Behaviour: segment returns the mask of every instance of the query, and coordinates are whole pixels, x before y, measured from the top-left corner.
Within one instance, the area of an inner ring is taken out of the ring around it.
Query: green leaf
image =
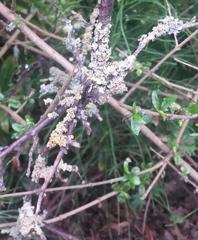
[[[136,174],[138,174],[140,172],[140,168],[136,166],[137,167],[133,167],[131,170],[131,173]]]
[[[138,112],[137,109],[136,102],[134,102],[132,106],[132,113],[133,115],[137,113]]]
[[[142,195],[145,193],[145,186],[142,184],[141,184],[138,189],[139,194]]]
[[[35,124],[31,121],[29,121],[30,119],[27,120],[27,117],[26,119],[26,124],[24,125],[19,124],[15,123],[12,124],[12,127],[15,132],[12,134],[12,138],[16,139],[18,138],[23,134],[29,129],[33,127],[34,125]]]
[[[124,192],[120,192],[118,195],[118,200],[120,203],[124,203],[126,200],[130,199],[130,195],[128,193]]]
[[[167,111],[170,109],[170,110],[174,107],[173,102],[174,104],[177,98],[176,96],[171,96],[169,97],[164,98],[161,104],[161,110],[166,112]]]
[[[150,115],[144,115],[142,116],[145,123],[146,124],[150,123],[151,121],[152,123],[152,116]]]
[[[24,131],[24,125],[19,124],[15,123],[13,123],[12,126],[13,130],[19,133]]]
[[[184,223],[185,219],[183,216],[180,216],[174,213],[172,213],[170,218],[174,225],[175,224],[180,224]]]
[[[143,116],[142,117],[141,113],[137,113],[133,115],[133,119],[136,123],[143,124],[145,123]]]
[[[174,159],[174,161],[176,165],[180,165],[181,163],[181,157],[179,153],[176,153]]]
[[[139,135],[140,130],[142,125],[146,123],[144,120],[144,119],[141,113],[137,112],[135,113],[134,113],[131,119],[131,128],[132,132],[136,135]]]
[[[158,91],[153,91],[152,94],[152,103],[155,109],[158,111],[160,110],[160,103],[159,98],[157,92]]]
[[[124,172],[127,174],[131,173],[129,171],[129,163],[131,162],[130,158],[127,158],[124,162]]]
[[[181,166],[181,168],[180,168],[183,176],[185,177],[188,176],[189,172],[190,174],[190,169],[187,167]]]
[[[131,183],[135,186],[139,186],[141,184],[140,177],[136,175],[132,174],[130,177],[130,183]]]
[[[189,112],[193,114],[198,114],[198,104],[193,104],[186,110]]]
[[[136,74],[139,78],[141,76],[143,72],[141,68],[139,68],[136,70]]]
[[[10,98],[11,99],[6,100],[8,101],[8,106],[12,108],[17,109],[21,106],[21,102],[19,100]]]
[[[142,124],[141,124],[137,122],[132,119],[131,122],[131,129],[134,134],[138,136],[140,131],[141,127]]]

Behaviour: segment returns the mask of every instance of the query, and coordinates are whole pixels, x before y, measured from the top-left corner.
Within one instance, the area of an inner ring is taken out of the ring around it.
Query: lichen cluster
[[[158,25],[153,27],[151,32],[147,33],[149,34],[144,34],[138,39],[139,43],[139,45],[137,49],[134,53],[134,55],[138,55],[145,47],[150,41],[154,41],[157,38],[166,35],[170,35],[174,34],[175,36],[182,30],[186,28],[195,21],[195,18],[194,18],[190,21],[185,22],[182,20],[177,19],[179,18],[175,18],[172,16],[167,16],[163,19],[161,19],[158,21]]]
[[[38,155],[38,156],[35,163],[34,168],[31,175],[32,181],[38,183],[40,179],[45,179],[45,180],[49,178],[49,177],[53,171],[53,166],[46,166],[46,159],[40,155]],[[77,172],[78,174],[78,168],[76,165],[72,165],[67,163],[64,163],[62,159],[61,160],[57,168],[57,173],[62,172],[60,171],[66,172],[64,171],[71,172]]]
[[[183,21],[173,17],[168,16],[161,20],[159,22],[157,26],[153,27],[152,31],[147,34],[144,34],[139,40],[139,46],[133,55],[127,56],[124,60],[118,61],[113,61],[111,57],[111,49],[109,46],[111,23],[110,18],[105,20],[104,22],[99,21],[100,10],[98,4],[91,15],[89,22],[86,22],[81,15],[75,13],[71,20],[66,18],[65,23],[65,29],[67,36],[65,39],[66,48],[73,53],[78,70],[73,76],[69,87],[61,97],[58,106],[64,109],[66,116],[59,122],[54,130],[51,134],[47,147],[50,149],[57,146],[67,149],[69,145],[71,145],[79,147],[79,143],[75,142],[72,132],[78,122],[81,122],[89,134],[91,131],[90,124],[87,120],[94,115],[100,120],[101,120],[97,106],[103,104],[108,101],[109,96],[120,94],[127,90],[124,79],[128,72],[132,70],[137,56],[150,41],[154,41],[158,37],[168,34],[176,34],[191,23],[194,21],[184,23]],[[51,75],[47,84],[41,84],[41,95],[45,95],[58,91],[63,84],[64,81],[68,81],[69,77],[66,73],[54,67],[50,71]],[[53,118],[58,117],[56,112],[48,114],[48,117]],[[81,37],[79,34],[79,27],[83,28],[84,32]],[[51,103],[52,98],[48,98],[44,100],[46,104]],[[75,27],[75,21],[78,21],[77,27]],[[88,106],[92,106],[88,111]]]
[[[12,227],[8,229],[5,229],[0,232],[4,233],[8,233],[13,239],[18,240],[27,240],[29,239],[46,240],[46,238],[41,229],[44,225],[43,221],[46,215],[46,212],[42,215],[36,215],[34,212],[34,206],[32,206],[30,201],[25,200],[23,205],[19,210],[19,216],[18,216],[16,224]]]
[[[57,108],[62,108],[65,113],[65,117],[60,121],[52,132],[49,139],[47,146],[50,149],[58,146],[67,149],[69,145],[75,146],[79,147],[79,143],[75,142],[72,132],[78,122],[81,122],[86,129],[88,134],[92,131],[88,119],[95,116],[100,120],[102,120],[97,106],[103,104],[108,101],[108,97],[117,94],[121,94],[127,90],[124,79],[129,70],[133,67],[135,60],[135,56],[131,55],[122,61],[113,61],[111,58],[111,49],[109,46],[110,33],[111,27],[110,19],[104,24],[99,21],[99,8],[97,6],[91,15],[88,23],[81,17],[69,19],[65,19],[65,30],[67,34],[65,41],[66,48],[73,53],[78,70],[77,72],[73,74],[69,87],[60,98]],[[68,78],[68,75],[60,70],[53,67],[50,71],[49,81],[43,80],[40,91],[42,96],[52,94],[58,91],[62,85],[64,76],[66,82]],[[80,28],[75,28],[75,20],[82,20],[82,24],[77,24],[85,30],[81,37],[78,34]],[[52,102],[53,98],[48,97],[44,100],[46,105]],[[57,116],[56,109],[55,112],[48,114],[48,117],[52,118]],[[54,73],[57,73],[56,78]]]
[[[106,19],[102,22],[99,5],[97,5],[90,17],[89,22],[83,19],[81,15],[74,13],[71,19],[65,19],[65,29],[67,35],[65,39],[65,45],[68,51],[72,52],[77,69],[72,76],[54,66],[50,68],[50,77],[41,80],[40,95],[45,98],[43,102],[47,105],[52,104],[55,95],[59,97],[58,102],[54,107],[54,110],[48,113],[47,117],[51,119],[60,118],[55,128],[51,133],[45,149],[37,158],[31,175],[32,181],[38,183],[40,179],[44,179],[48,183],[50,182],[49,175],[51,178],[56,168],[56,173],[60,173],[61,171],[78,172],[78,167],[64,163],[62,158],[57,167],[46,165],[46,153],[53,148],[58,147],[66,153],[71,146],[79,148],[81,144],[76,140],[73,132],[79,122],[85,127],[88,134],[92,131],[89,121],[90,118],[95,117],[99,120],[102,120],[97,106],[107,102],[109,97],[117,94],[121,94],[127,90],[124,79],[128,72],[132,70],[137,56],[149,42],[165,34],[176,34],[189,24],[172,17],[167,17],[159,22],[159,24],[153,28],[151,32],[142,36],[139,40],[139,46],[133,55],[127,56],[124,60],[118,61],[114,61],[111,56],[111,50],[109,44],[111,25],[110,17]],[[29,201],[25,201],[23,206],[19,211],[19,215],[16,225],[9,229],[4,230],[5,233],[9,233],[13,238],[19,240],[28,239],[32,237],[43,240],[46,239],[42,231],[43,222],[45,215],[38,215],[34,213],[34,208]],[[69,83],[68,87],[64,92],[59,95],[59,91],[66,83]],[[8,27],[12,30],[12,24]],[[0,178],[0,188],[2,184]],[[84,34],[80,35],[81,31]]]

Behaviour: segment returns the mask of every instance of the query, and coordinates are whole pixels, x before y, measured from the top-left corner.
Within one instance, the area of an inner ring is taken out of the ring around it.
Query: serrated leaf
[[[158,96],[157,91],[153,91],[152,94],[152,103],[155,109],[158,111],[160,110],[160,101]]]
[[[198,104],[193,104],[189,107],[188,108],[187,110],[189,110],[187,111],[193,114],[198,114]]]

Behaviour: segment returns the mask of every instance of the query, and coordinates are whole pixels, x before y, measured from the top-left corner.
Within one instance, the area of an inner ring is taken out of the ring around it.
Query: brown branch
[[[114,197],[112,196],[118,195],[116,194],[118,193],[113,191],[109,193],[101,197],[100,197],[93,201],[69,212],[62,214],[58,216],[44,221],[47,224],[49,224],[61,221],[67,218],[83,211],[95,205],[99,204],[104,201],[108,199]]]
[[[60,150],[54,162],[53,167],[53,171],[50,172],[50,173],[45,180],[41,188],[41,191],[38,198],[36,209],[36,213],[37,215],[40,211],[41,205],[44,195],[46,189],[48,185],[55,173],[62,158],[64,154],[64,151],[62,150]]]
[[[14,42],[15,40],[18,36],[20,33],[21,32],[17,29],[13,34],[8,40],[2,48],[1,47],[0,54],[0,58],[2,58],[4,54],[5,54],[12,44],[13,40]],[[35,11],[31,13],[27,16],[26,20],[30,21],[28,20],[30,20],[35,16],[36,12],[37,11]]]
[[[141,133],[157,146],[165,153],[168,154],[172,151],[171,150],[165,143],[164,144],[161,140],[155,133],[150,130],[147,126],[143,125],[141,128]],[[121,106],[121,102],[120,104],[118,101],[111,97],[110,99],[109,97],[109,104],[119,112],[125,117],[129,116],[131,112]],[[181,162],[181,166],[187,167],[190,171],[189,175],[198,183],[198,174],[196,170],[195,170],[187,163],[182,159]]]
[[[185,115],[179,114],[165,113],[167,120],[189,120],[196,119],[198,118],[198,114]],[[157,112],[152,110],[146,109],[142,109],[141,107],[137,107],[138,112],[142,112],[143,114],[155,117],[161,117],[160,113]],[[131,112],[131,106],[130,106],[126,104],[122,104],[121,102],[121,106],[122,106]]]
[[[136,88],[138,89],[146,92],[150,92],[153,90],[151,90],[147,87],[141,85]],[[159,91],[158,94],[165,97],[170,97],[175,95],[170,93]],[[128,82],[125,81],[126,85],[129,87],[134,87],[135,85],[134,83]],[[183,94],[182,96],[177,96],[177,99],[185,99],[186,97],[186,94],[184,98]],[[189,97],[187,98],[188,100],[189,98]]]
[[[47,36],[54,39],[64,42],[64,39],[66,38],[62,37],[61,37],[44,29],[43,29],[36,25],[32,23],[25,19],[24,18],[24,23],[25,23],[30,27],[39,32],[45,36]]]
[[[21,20],[21,22],[18,27],[19,27],[20,31],[22,32],[43,51],[49,55],[52,59],[61,65],[65,69],[70,72],[73,72],[74,68],[75,67],[60,54],[46,43],[39,37],[28,27],[23,23],[23,20]],[[16,22],[16,17],[12,13],[4,4],[0,2],[0,14],[2,15],[8,20],[12,22]]]
[[[14,121],[19,124],[25,125],[26,123],[26,121],[21,117],[17,114],[18,113],[14,111],[7,106],[6,106],[2,104],[0,104],[0,108],[6,112],[8,114],[9,114]]]
[[[40,120],[33,128],[28,131],[21,137],[10,145],[2,150],[1,152],[0,150],[0,161],[11,152],[18,146],[22,144],[29,139],[36,135],[47,125],[52,121],[53,121],[53,119],[45,118],[41,120]]]
[[[45,191],[45,193],[61,191],[72,190],[78,189],[91,188],[103,185],[112,184],[122,181],[123,177],[118,177],[116,178],[115,178],[98,182],[93,182],[85,184],[76,185],[66,186],[51,188],[47,188]],[[39,188],[34,190],[22,192],[10,193],[0,195],[0,199],[14,197],[19,197],[31,195],[40,193],[41,192],[41,188]],[[138,173],[137,175],[140,176],[154,171],[161,167],[163,163],[163,161],[157,163],[153,166]]]
[[[11,44],[16,45],[17,45],[21,46],[26,49],[33,52],[43,56],[49,59],[51,59],[51,58],[48,54],[37,48],[27,44],[27,43],[20,41],[16,40],[18,41],[15,41]]]
[[[139,86],[149,77],[156,72],[163,63],[170,57],[175,53],[178,51],[188,42],[194,37],[198,34],[198,30],[195,30],[194,32],[183,41],[174,48],[165,56],[151,69],[136,83],[135,83],[134,87],[130,89],[127,93],[121,100],[122,103],[126,101],[126,100],[136,89]]]
[[[171,159],[173,156],[173,154],[171,153],[169,154],[164,158],[162,167],[161,167],[159,171],[149,186],[145,192],[141,197],[141,200],[145,200],[154,186],[158,181],[162,173],[165,169],[168,163]]]

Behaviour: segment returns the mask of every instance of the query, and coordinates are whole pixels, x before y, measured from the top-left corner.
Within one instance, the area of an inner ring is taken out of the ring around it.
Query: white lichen
[[[54,170],[54,166],[53,165],[49,166],[46,166],[45,162],[45,158],[44,158],[39,155],[34,166],[34,168],[31,177],[32,181],[38,183],[40,179],[42,179],[47,180],[51,174],[52,174]],[[61,160],[57,168],[57,171],[55,172],[59,173],[61,171],[74,172],[78,172],[78,167],[75,165],[71,165],[67,163],[64,163],[62,159]],[[73,135],[69,135],[70,140],[68,138],[68,141],[73,141],[74,137]]]
[[[46,240],[46,238],[42,230],[42,228],[44,225],[43,220],[45,219],[46,213],[45,211],[42,215],[38,215],[34,213],[34,206],[32,206],[30,201],[24,201],[24,202],[23,206],[19,209],[19,213],[16,224],[12,227],[8,229],[5,229],[1,231],[4,235],[4,233],[8,233],[14,240],[26,240],[31,239]]]
[[[173,16],[167,16],[163,19],[161,19],[158,21],[158,25],[153,27],[151,32],[150,32],[147,34],[142,35],[138,40],[139,41],[139,45],[137,49],[134,54],[137,55],[141,52],[146,45],[151,41],[153,41],[157,38],[166,35],[172,35],[170,34],[176,35],[183,29],[187,27],[195,21],[195,19],[192,19],[192,20],[188,22],[184,22],[183,20],[179,20],[178,18],[174,18]]]

